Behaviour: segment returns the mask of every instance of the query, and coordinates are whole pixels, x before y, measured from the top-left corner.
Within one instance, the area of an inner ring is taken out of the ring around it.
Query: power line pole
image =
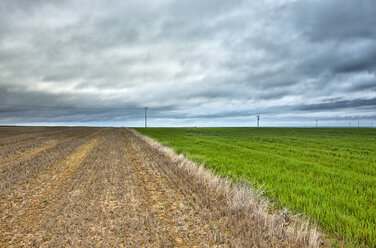
[[[257,115],[257,127],[259,127],[260,115]]]
[[[318,120],[316,118],[315,122],[316,120],[316,128],[318,128]]]
[[[145,109],[145,128],[147,128],[147,113],[148,107],[143,108]]]
[[[358,129],[359,127],[359,120],[358,122]]]
[[[351,122],[349,122],[349,129],[351,126]]]

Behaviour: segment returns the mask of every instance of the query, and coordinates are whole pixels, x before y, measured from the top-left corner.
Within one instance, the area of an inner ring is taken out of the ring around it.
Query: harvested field
[[[1,159],[0,164],[0,247],[320,247],[325,246],[315,229],[297,223],[286,213],[271,212],[266,202],[246,185],[234,185],[229,181],[215,177],[211,173],[134,131],[123,128],[35,128],[35,133],[24,128],[16,128],[0,128]]]

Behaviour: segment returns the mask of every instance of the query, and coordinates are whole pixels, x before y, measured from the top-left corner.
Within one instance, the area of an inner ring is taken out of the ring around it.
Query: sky
[[[376,0],[138,0],[72,0],[60,1],[38,0],[2,0],[0,6],[0,125],[80,125],[103,126],[144,126],[144,107],[148,107],[148,126],[256,126],[256,115],[261,115],[260,126],[315,126],[318,119],[318,126],[358,126],[376,125]]]

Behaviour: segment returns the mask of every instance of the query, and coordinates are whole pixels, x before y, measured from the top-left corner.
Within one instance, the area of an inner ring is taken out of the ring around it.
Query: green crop
[[[190,159],[203,164],[222,176],[230,177],[235,180],[244,179],[254,182],[256,186],[266,186],[266,195],[280,207],[286,206],[296,213],[303,213],[309,218],[313,219],[328,232],[350,243],[363,244],[374,247],[376,243],[376,129],[365,128],[218,128],[138,128],[137,131],[149,136],[173,148],[176,152],[185,154]]]

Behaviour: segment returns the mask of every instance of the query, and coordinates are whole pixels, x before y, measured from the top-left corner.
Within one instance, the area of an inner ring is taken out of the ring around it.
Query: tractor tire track
[[[0,198],[0,208],[3,212],[2,221],[0,225],[0,229],[4,236],[2,241],[12,245],[16,244],[22,246],[32,246],[36,244],[32,242],[30,243],[25,242],[31,237],[36,236],[41,221],[49,210],[48,202],[58,199],[60,195],[54,194],[58,189],[71,175],[84,160],[88,154],[100,141],[100,137],[93,137],[78,147],[65,158],[60,160],[42,172],[33,177],[26,183],[14,186],[9,194],[13,200],[9,201],[5,196]]]
[[[32,140],[26,144],[23,143],[22,146],[16,147],[7,147],[7,149],[2,149],[1,153],[2,157],[0,163],[0,167],[10,165],[8,164],[16,163],[34,156],[41,152],[46,150],[66,141],[74,139],[74,138],[83,135],[91,133],[87,131],[82,133],[78,133],[74,131],[60,137],[58,135],[54,136],[49,136],[42,140],[38,139]]]
[[[11,135],[4,135],[4,133],[0,136],[0,147],[4,149],[4,147],[17,145],[21,145],[26,144],[31,141],[34,141],[48,137],[66,133],[77,132],[81,130],[87,131],[83,128],[74,128],[74,130],[70,129],[62,128],[53,128],[53,130],[50,129],[52,128],[40,128],[32,132],[33,129],[26,133],[18,134],[13,136]],[[2,132],[6,132],[7,129],[11,134],[13,132],[8,129],[0,128]],[[11,129],[15,129],[17,128],[13,128]]]
[[[65,157],[74,149],[98,133],[104,131],[97,129],[87,133],[81,134],[71,139],[66,140],[56,145],[46,149],[38,153],[23,160],[0,167],[0,196],[7,194],[6,190],[14,184],[18,183],[22,183],[27,180],[33,175],[50,166],[59,160]]]

